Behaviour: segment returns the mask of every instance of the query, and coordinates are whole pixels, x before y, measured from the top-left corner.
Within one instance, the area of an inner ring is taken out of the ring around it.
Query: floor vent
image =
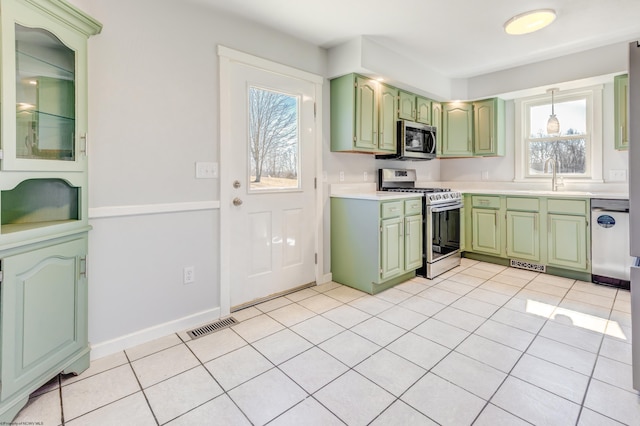
[[[532,271],[544,273],[546,272],[546,266],[544,265],[527,262],[513,259],[511,259],[510,262],[510,266],[513,267]]]
[[[229,327],[239,323],[236,319],[232,317],[228,317],[200,327],[193,330],[188,331],[187,333],[192,339],[196,339],[218,331]]]

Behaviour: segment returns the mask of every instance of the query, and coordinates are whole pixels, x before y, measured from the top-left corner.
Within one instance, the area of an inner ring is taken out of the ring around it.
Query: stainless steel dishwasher
[[[592,282],[626,289],[630,289],[630,268],[634,263],[634,258],[630,256],[629,221],[629,201],[622,199],[591,199],[591,242],[592,264]]]

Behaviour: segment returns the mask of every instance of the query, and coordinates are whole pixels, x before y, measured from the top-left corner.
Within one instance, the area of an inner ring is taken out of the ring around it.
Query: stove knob
[[[434,201],[435,199],[435,195],[429,195],[429,199],[430,201]]]
[[[443,194],[442,195],[443,199],[447,199],[450,198],[450,194],[449,193],[445,193]]]
[[[436,200],[440,200],[441,199],[441,195],[439,194],[438,194],[434,197],[436,197]]]

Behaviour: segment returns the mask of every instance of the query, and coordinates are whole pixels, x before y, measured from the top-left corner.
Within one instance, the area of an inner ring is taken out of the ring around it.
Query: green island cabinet
[[[615,149],[620,150],[625,150],[629,148],[628,113],[628,95],[629,91],[628,84],[628,74],[614,76],[614,122],[615,134],[614,138],[615,144]]]
[[[26,403],[30,394],[61,372],[78,374],[90,366],[87,322],[88,286],[86,265],[88,224],[87,183],[87,38],[101,31],[101,24],[63,0],[3,0],[0,4],[2,76],[0,83],[1,102],[0,159],[0,423],[10,423]]]
[[[359,198],[331,197],[331,268],[333,280],[371,294],[380,292],[415,276],[415,270],[422,266],[423,254],[422,250],[423,244],[422,200],[418,198],[401,198],[382,201],[372,198]]]
[[[432,117],[432,111],[431,100],[427,98],[408,92],[399,89],[398,106],[398,119],[413,121],[428,125],[432,124],[431,115]]]
[[[442,104],[441,111],[442,116],[439,131],[440,144],[438,152],[439,157],[505,156],[505,105],[504,100],[496,98],[472,102],[452,102]],[[433,117],[437,113],[434,108]]]
[[[395,153],[397,149],[396,121],[397,113],[396,109],[398,94],[398,89],[384,84],[369,78],[353,74],[350,74],[331,80],[330,92],[331,98],[330,116],[331,122],[331,151],[374,153]]]
[[[465,213],[468,225],[465,229],[466,238],[472,242],[466,245],[464,256],[507,265],[510,259],[538,265],[545,265],[548,273],[584,280],[590,280],[590,231],[588,226],[589,200],[580,198],[542,197],[483,194],[466,194],[464,203],[472,208]]]

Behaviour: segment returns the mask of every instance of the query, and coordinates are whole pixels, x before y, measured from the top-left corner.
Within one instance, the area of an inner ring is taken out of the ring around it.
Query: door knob
[[[243,201],[239,198],[237,197],[233,199],[233,202],[232,200],[234,206],[239,206],[243,204]]]

